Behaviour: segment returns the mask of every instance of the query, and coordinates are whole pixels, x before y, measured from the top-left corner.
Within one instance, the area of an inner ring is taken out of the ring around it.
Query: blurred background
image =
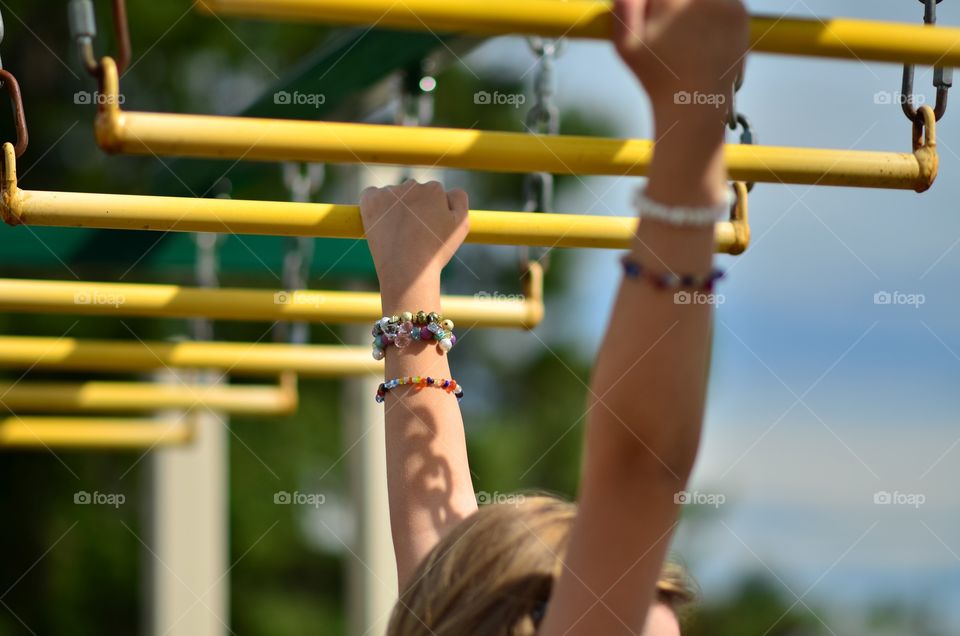
[[[705,438],[674,550],[699,582],[704,599],[688,618],[687,634],[721,636],[859,634],[934,636],[960,633],[960,429],[957,416],[960,367],[956,273],[960,268],[958,113],[949,111],[939,127],[941,177],[929,193],[759,184],[750,197],[753,244],[744,256],[719,258],[730,273],[720,292]],[[128,2],[135,63],[121,83],[125,109],[392,122],[403,72],[432,76],[434,126],[522,131],[536,61],[523,37],[483,40],[214,18],[192,10],[190,2]],[[237,634],[346,634],[346,579],[357,530],[348,490],[341,382],[301,380],[301,409],[285,419],[235,417],[229,422],[230,630]],[[0,544],[0,634],[144,634],[145,480],[140,454],[6,452],[0,460]],[[489,499],[535,488],[574,498],[578,482],[586,385],[618,278],[614,251],[554,250],[547,278],[547,316],[534,332],[471,330],[459,343],[453,371],[472,392],[463,405],[475,489]],[[94,144],[89,96],[96,87],[79,66],[67,29],[66,2],[0,1],[6,29],[0,56],[22,85],[32,147],[18,164],[24,189],[286,200],[280,165],[104,155]],[[911,128],[895,99],[902,69],[896,66],[757,55],[750,58],[738,104],[765,145],[909,151]],[[186,234],[1,227],[0,266],[4,277],[194,284],[194,245]],[[653,128],[645,96],[606,43],[570,41],[557,62],[561,133],[648,138]],[[190,332],[184,321],[0,314],[0,334],[145,339],[184,338]],[[516,248],[467,246],[445,276],[445,294],[520,294]],[[225,236],[220,281],[223,286],[281,287],[283,238]],[[627,216],[638,178],[564,177],[557,179],[556,211]],[[920,22],[923,5],[909,0],[883,2],[752,0],[751,12]],[[364,242],[321,240],[308,283],[311,289],[377,288]],[[441,174],[448,187],[465,187],[475,208],[511,210],[523,207],[522,177],[449,171]],[[355,168],[330,165],[317,201],[356,203]],[[283,78],[302,75],[325,102],[278,108],[271,95]],[[213,327],[217,340],[257,341],[270,325],[223,322]],[[126,503],[115,507],[74,505],[77,491],[123,493]],[[323,493],[323,506],[275,505],[276,492]],[[100,2],[98,52],[113,51],[108,3]],[[337,326],[314,326],[312,342],[335,344],[349,337]],[[947,0],[939,8],[941,23],[960,26],[960,3]],[[481,91],[525,97],[524,103],[476,103]],[[913,305],[882,304],[876,294],[914,294]],[[915,85],[931,99],[932,71],[920,67]],[[13,133],[7,103],[3,104],[4,140]]]

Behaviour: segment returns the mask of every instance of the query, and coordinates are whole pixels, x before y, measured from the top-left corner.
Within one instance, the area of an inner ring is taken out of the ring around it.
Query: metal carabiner
[[[949,91],[953,84],[953,69],[937,67],[934,72],[934,85],[936,89],[936,102],[933,109],[938,122],[945,115],[948,104]],[[904,65],[901,93],[901,104],[903,112],[910,121],[916,123],[920,122],[921,117],[914,103],[914,65]]]
[[[76,42],[83,65],[90,75],[99,80],[102,72],[99,60],[94,51],[93,42],[97,34],[93,0],[70,0],[68,7],[68,18],[71,35]],[[115,39],[118,50],[115,58],[119,75],[123,74],[129,66],[132,56],[132,51],[125,0],[113,0],[112,7]]]
[[[915,69],[913,65],[905,64],[903,68],[903,75],[900,98],[902,109],[907,118],[913,123],[923,125],[923,117],[914,104],[914,81]],[[953,68],[935,67],[933,85],[936,89],[936,102],[933,109],[937,122],[945,115],[948,104],[949,91],[953,84]],[[924,24],[935,25],[937,21],[936,6],[943,0],[918,0],[925,6],[924,19]]]

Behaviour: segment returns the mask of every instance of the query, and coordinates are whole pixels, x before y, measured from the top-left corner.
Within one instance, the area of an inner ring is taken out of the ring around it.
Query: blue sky
[[[708,595],[721,593],[736,572],[768,569],[781,579],[785,592],[843,609],[853,600],[906,597],[927,600],[946,613],[950,632],[960,631],[960,611],[949,602],[960,597],[960,448],[960,340],[956,280],[960,265],[960,134],[960,101],[938,128],[941,158],[940,179],[929,193],[759,184],[750,199],[754,244],[745,256],[721,259],[731,274],[720,290],[727,301],[718,309],[714,366],[703,448],[691,489],[724,495],[727,502],[706,520],[681,530],[676,547],[690,560]],[[875,93],[899,91],[901,70],[899,66],[756,55],[750,59],[738,106],[751,118],[762,144],[909,152],[911,130],[898,105],[876,105]],[[560,61],[560,101],[617,121],[621,136],[650,137],[651,121],[643,94],[604,43],[574,42]],[[923,12],[920,2],[771,1],[749,2],[750,11],[801,16],[839,16],[918,22]],[[631,193],[641,180],[586,178],[582,189],[557,201],[557,211],[603,214],[628,214]],[[560,304],[609,308],[617,281],[616,252],[582,251],[576,295]],[[473,69],[507,65],[523,73],[532,59],[521,40],[506,38],[491,42],[466,59]],[[557,338],[577,338],[590,353],[598,342],[582,341],[582,329],[562,321],[563,312],[549,311],[543,330]],[[923,304],[917,307],[874,304],[877,292],[923,294]],[[920,507],[874,504],[876,492],[924,495]],[[960,26],[960,5],[945,1],[939,11],[942,23]],[[931,71],[918,68],[917,89],[932,99]]]

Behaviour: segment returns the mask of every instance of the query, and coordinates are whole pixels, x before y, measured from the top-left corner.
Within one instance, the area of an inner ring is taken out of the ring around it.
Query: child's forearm
[[[565,565],[572,574],[561,577],[543,627],[542,634],[636,634],[644,620],[678,515],[675,494],[684,489],[698,449],[704,405],[709,343],[710,305],[675,302],[675,291],[660,289],[646,281],[623,279],[591,382],[584,474],[580,491],[580,508]],[[687,121],[685,126],[660,138],[655,154],[647,196],[664,205],[713,206],[724,197],[725,176],[720,157],[722,129],[702,133],[701,123]],[[703,275],[711,270],[714,227],[675,227],[655,220],[640,221],[631,257],[653,271]]]
[[[417,565],[449,527],[476,510],[476,503],[469,475],[462,419],[456,397],[440,390],[415,391],[408,387],[398,387],[386,395],[386,429],[387,469],[392,531],[397,559],[399,582],[402,590]],[[439,354],[434,344],[415,342],[402,349],[391,347],[385,359],[385,371],[388,379],[407,376],[451,377],[447,356]],[[439,282],[428,278],[401,289],[382,289],[382,308],[385,316],[398,315],[405,311],[441,312]]]
[[[694,302],[678,303],[674,291],[662,290],[636,280],[623,280],[594,373],[588,443],[622,450],[633,466],[646,466],[683,482],[696,454],[702,417],[707,374],[711,306],[705,294],[684,296]],[[653,200],[667,205],[708,206],[724,201],[728,187],[723,159],[723,128],[718,111],[691,113],[688,105],[678,105],[674,111],[667,106],[656,111],[658,138],[646,194]],[[713,227],[678,227],[651,220],[639,224],[631,256],[654,271],[702,275],[713,269]]]

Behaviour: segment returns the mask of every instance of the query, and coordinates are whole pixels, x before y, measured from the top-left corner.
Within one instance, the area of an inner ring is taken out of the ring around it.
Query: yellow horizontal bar
[[[56,313],[82,315],[160,317],[184,318],[201,317],[219,320],[263,321],[306,321],[338,324],[372,322],[382,316],[381,299],[378,293],[307,290],[284,291],[248,289],[212,289],[166,285],[39,280],[0,279],[0,311],[27,313]],[[514,298],[453,296],[441,297],[441,311],[460,326],[534,328],[544,316],[541,291],[534,287],[531,295],[517,293]]]
[[[58,192],[20,190],[17,184],[16,163],[12,145],[3,144],[4,158],[0,215],[9,225],[20,225],[163,231],[206,232],[359,239],[365,238],[359,206],[331,204]],[[467,243],[567,247],[629,249],[637,224],[636,216],[603,216],[485,211],[471,211]],[[469,319],[485,326],[536,326],[542,317],[542,293],[532,289],[525,302],[497,300],[495,305],[488,300],[477,303],[465,298],[446,297],[443,310],[454,319]],[[733,223],[723,222],[716,225],[716,250],[721,253],[741,253],[745,248]],[[310,320],[331,313],[331,320],[336,319],[336,310],[327,305],[315,312],[305,307],[287,307],[282,310],[283,316],[270,316],[270,320],[286,317]],[[368,320],[378,299],[371,296],[362,301],[363,309],[341,314],[343,320]],[[333,296],[333,303],[344,302],[343,297]]]
[[[609,39],[612,19],[609,2],[574,0],[366,0],[200,0],[199,7],[217,14],[266,19],[320,22],[478,35],[524,34],[558,37]],[[801,19],[778,16],[754,16],[750,22],[751,50],[758,52],[834,58],[951,66],[960,66],[960,29],[848,19]]]
[[[164,231],[207,232],[358,239],[365,238],[358,206],[336,204],[103,194],[19,190],[10,200],[5,215],[7,223],[28,225]],[[628,245],[636,224],[636,217],[612,217],[568,214],[544,214],[517,212],[471,211],[468,243],[568,247],[623,248]]]
[[[193,437],[192,422],[143,419],[68,418],[64,417],[21,417],[13,416],[0,419],[0,448],[31,448],[35,449],[52,448],[87,448],[129,450],[183,445],[189,443]]]
[[[132,112],[120,111],[115,63],[103,58],[103,98],[95,126],[99,146],[107,152],[246,160],[362,163],[414,165],[514,173],[543,172],[562,174],[645,176],[653,155],[652,141],[574,136],[533,135],[524,133],[328,122]],[[740,181],[924,190],[935,180],[935,172],[911,153],[878,152],[733,144],[726,146],[726,161],[731,178]]]
[[[383,373],[382,363],[372,359],[370,348],[357,346],[296,345],[265,343],[122,341],[81,340],[70,338],[0,336],[0,367],[29,368],[33,370],[58,369],[106,372],[139,372],[165,368],[194,368],[215,369],[238,375],[272,375],[288,371],[302,375],[318,377],[339,377]]]
[[[0,382],[0,405],[16,413],[144,412],[165,409],[182,409],[203,408],[232,414],[255,415],[290,415],[297,409],[297,395],[295,382],[286,386],[233,386],[221,384],[172,384],[128,382],[108,382],[94,381],[81,383],[22,381],[16,383]]]

